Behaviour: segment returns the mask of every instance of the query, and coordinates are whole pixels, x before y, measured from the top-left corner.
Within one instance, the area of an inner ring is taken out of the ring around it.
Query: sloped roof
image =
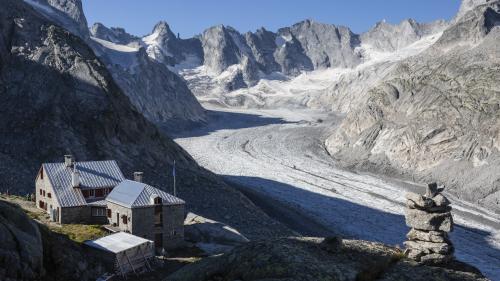
[[[93,240],[90,240],[83,242],[87,245],[99,249],[107,251],[114,253],[119,253],[138,246],[144,244],[151,244],[152,246],[153,241],[148,240],[128,233],[122,232],[117,233],[113,234]]]
[[[111,192],[106,198],[107,201],[118,204],[125,207],[131,208],[140,207],[151,206],[151,197],[156,195],[162,198],[162,205],[171,205],[184,204],[184,201],[164,191],[151,186],[147,184],[130,180],[125,180],[114,188]]]
[[[76,166],[80,176],[80,188],[74,188],[71,186],[72,172],[72,167],[66,167],[65,163],[46,163],[42,164],[45,173],[49,179],[53,187],[56,199],[57,199],[61,207],[67,207],[88,205],[80,189],[106,188],[115,186],[125,179],[116,161],[112,160],[105,161],[76,162]]]

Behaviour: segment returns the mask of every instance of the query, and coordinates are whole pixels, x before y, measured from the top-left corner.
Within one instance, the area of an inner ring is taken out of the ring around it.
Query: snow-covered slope
[[[183,79],[169,69],[168,66],[151,58],[149,51],[135,41],[137,39],[123,32],[119,34],[106,32],[92,32],[93,48],[111,71],[115,80],[139,111],[151,121],[166,129],[178,129],[184,126],[190,126],[205,121],[205,112],[191,92]],[[127,43],[127,45],[118,43],[118,42]]]

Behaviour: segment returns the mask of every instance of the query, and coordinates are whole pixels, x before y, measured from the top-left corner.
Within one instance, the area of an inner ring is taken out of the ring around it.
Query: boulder
[[[407,236],[408,239],[414,241],[416,240],[420,241],[424,241],[438,243],[448,243],[449,241],[446,233],[445,232],[433,231],[423,231],[416,229],[411,229]]]
[[[332,253],[340,251],[342,247],[342,238],[341,238],[337,236],[330,236],[332,237],[327,237],[320,243],[320,247],[325,250]]]
[[[431,207],[434,205],[434,201],[430,198],[412,192],[408,192],[406,195],[407,200],[413,202],[406,205],[411,208],[421,208],[426,209]]]
[[[437,183],[433,182],[434,183],[429,183],[426,189],[426,193],[425,196],[431,198],[438,194],[438,188]]]
[[[410,227],[420,230],[429,231],[440,231],[451,232],[453,229],[453,220],[450,212],[440,213],[429,213],[421,210],[415,209],[406,209],[406,224]]]
[[[448,206],[451,204],[449,200],[444,196],[441,194],[437,194],[436,196],[432,198],[432,200],[435,206],[439,207],[443,207]]]
[[[427,253],[450,254],[454,252],[454,250],[453,246],[447,243],[438,243],[422,241],[405,241],[404,244],[410,251],[414,251]]]
[[[425,255],[421,257],[420,258],[420,262],[424,264],[439,264],[446,263],[452,260],[454,256],[450,255],[445,255],[436,253],[432,253],[432,254]]]
[[[233,228],[223,223],[206,218],[193,213],[188,213],[184,222],[185,228],[185,236],[186,240],[192,242],[209,254],[214,254],[230,251],[233,247],[249,241],[246,237]]]

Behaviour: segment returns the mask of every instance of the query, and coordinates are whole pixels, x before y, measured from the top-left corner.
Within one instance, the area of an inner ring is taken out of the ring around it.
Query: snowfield
[[[334,232],[353,238],[383,242],[387,244],[401,246],[409,229],[404,221],[405,191],[423,191],[424,186],[370,175],[354,173],[339,169],[323,147],[324,139],[334,129],[339,117],[311,110],[256,110],[217,109],[211,112],[215,120],[206,127],[177,136],[176,141],[184,148],[204,167],[245,188],[283,203],[304,214],[311,219]],[[492,280],[500,280],[500,220],[498,215],[447,195],[453,203],[453,214],[457,226],[451,236],[456,248],[456,257],[477,267]]]

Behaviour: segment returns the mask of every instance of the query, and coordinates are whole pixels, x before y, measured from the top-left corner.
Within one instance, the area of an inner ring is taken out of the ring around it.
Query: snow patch
[[[146,36],[141,39],[142,44],[146,47],[146,51],[149,57],[158,61],[163,62],[164,57],[173,57],[173,56],[166,47],[164,47],[161,41],[160,32],[156,31],[151,34]]]
[[[138,64],[137,52],[139,51],[139,48],[132,47],[127,45],[123,45],[115,43],[105,40],[94,37],[91,37],[91,39],[98,44],[103,47],[104,55],[111,60],[113,64],[119,65],[129,71],[133,74]]]

